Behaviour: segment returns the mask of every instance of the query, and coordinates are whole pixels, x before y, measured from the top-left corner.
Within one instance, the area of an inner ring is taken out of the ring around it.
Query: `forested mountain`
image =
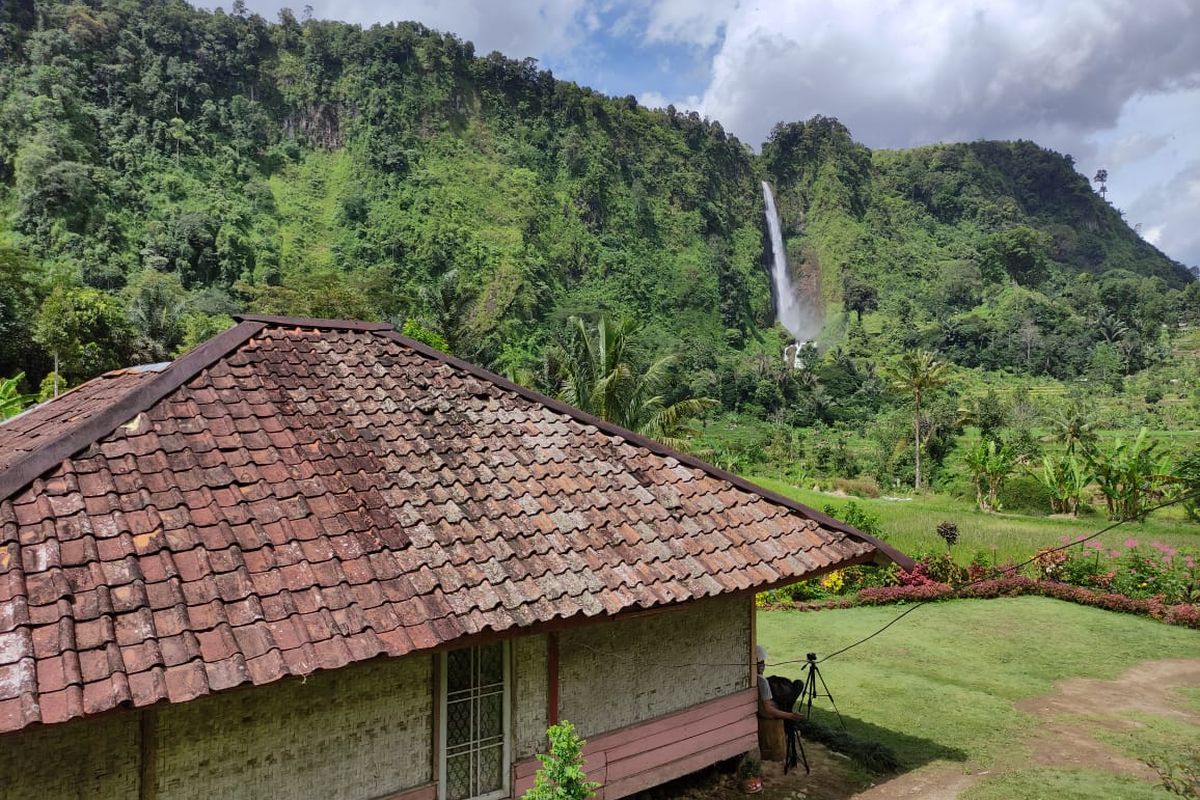
[[[1161,356],[1160,333],[1200,306],[1186,270],[1138,238],[1065,158],[1027,142],[942,145],[901,152],[870,152],[832,118],[778,126],[758,156],[714,122],[672,109],[650,110],[554,78],[531,61],[476,54],[471,44],[411,23],[364,28],[282,14],[276,23],[248,13],[237,2],[230,13],[198,11],[178,0],[7,1],[0,5],[0,378],[23,369],[35,383],[57,362],[69,383],[122,364],[167,358],[220,328],[236,310],[388,320],[468,358],[547,389],[545,355],[572,315],[638,319],[644,355],[676,352],[677,391],[707,394],[732,407],[768,414],[813,388],[764,367],[777,362],[783,334],[774,327],[769,280],[764,266],[761,179],[774,183],[794,265],[825,301],[828,341],[874,357],[921,343],[968,365],[1068,376],[1088,370],[1099,346],[1119,347],[1124,371]],[[905,322],[865,330],[843,308]],[[857,388],[831,384],[848,404]]]

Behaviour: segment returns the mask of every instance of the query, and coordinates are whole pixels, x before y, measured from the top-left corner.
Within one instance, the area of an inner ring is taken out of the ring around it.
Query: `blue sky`
[[[558,76],[615,95],[635,94],[643,104],[695,109],[758,149],[773,124],[823,114],[839,117],[859,141],[873,148],[901,147],[943,141],[1026,138],[1073,156],[1081,173],[1091,177],[1100,166],[1109,170],[1108,198],[1146,238],[1186,265],[1200,265],[1200,2],[1193,0],[930,0],[707,0],[390,0],[311,0],[314,16],[364,24],[411,19],[471,40],[480,54],[496,50],[515,58],[533,56]],[[248,8],[273,20],[284,3],[278,0],[246,0]],[[210,9],[221,3],[205,0],[196,4]]]

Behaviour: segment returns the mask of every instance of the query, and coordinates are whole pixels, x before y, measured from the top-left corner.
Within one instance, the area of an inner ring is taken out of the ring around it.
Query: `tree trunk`
[[[915,490],[920,491],[922,483],[921,476],[921,449],[920,426],[920,394],[915,395],[914,432],[915,454]]]

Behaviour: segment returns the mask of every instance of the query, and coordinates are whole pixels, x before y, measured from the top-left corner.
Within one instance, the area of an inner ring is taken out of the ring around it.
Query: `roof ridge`
[[[153,377],[135,386],[126,394],[77,426],[35,448],[0,471],[0,501],[7,499],[44,473],[55,467],[65,459],[112,432],[120,425],[142,412],[263,330],[267,324],[257,320],[247,320],[211,338],[173,362]]]
[[[561,401],[519,384],[479,366],[436,349],[422,342],[409,338],[388,326],[370,330],[428,357],[487,381],[530,400],[614,436],[618,436],[664,457],[672,458],[684,464],[790,510],[797,512],[822,525],[874,546],[879,552],[905,569],[912,569],[913,560],[885,542],[815,509],[685,453],[680,452],[662,443],[590,414]]]
[[[353,320],[279,316],[250,314],[234,314],[232,318],[239,322],[259,322],[269,326],[361,331],[381,332],[394,331],[394,326],[388,323],[368,322]]]

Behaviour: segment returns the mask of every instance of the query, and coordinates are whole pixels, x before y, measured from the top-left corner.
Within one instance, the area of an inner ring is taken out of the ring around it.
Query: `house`
[[[854,563],[905,558],[888,546],[822,514],[413,341],[380,324],[243,316],[237,325],[172,363],[115,371],[0,425],[0,797],[168,800],[269,797],[434,800],[518,796],[531,782],[547,725],[569,718],[587,739],[587,770],[612,800],[741,753],[755,745],[753,593]]]

